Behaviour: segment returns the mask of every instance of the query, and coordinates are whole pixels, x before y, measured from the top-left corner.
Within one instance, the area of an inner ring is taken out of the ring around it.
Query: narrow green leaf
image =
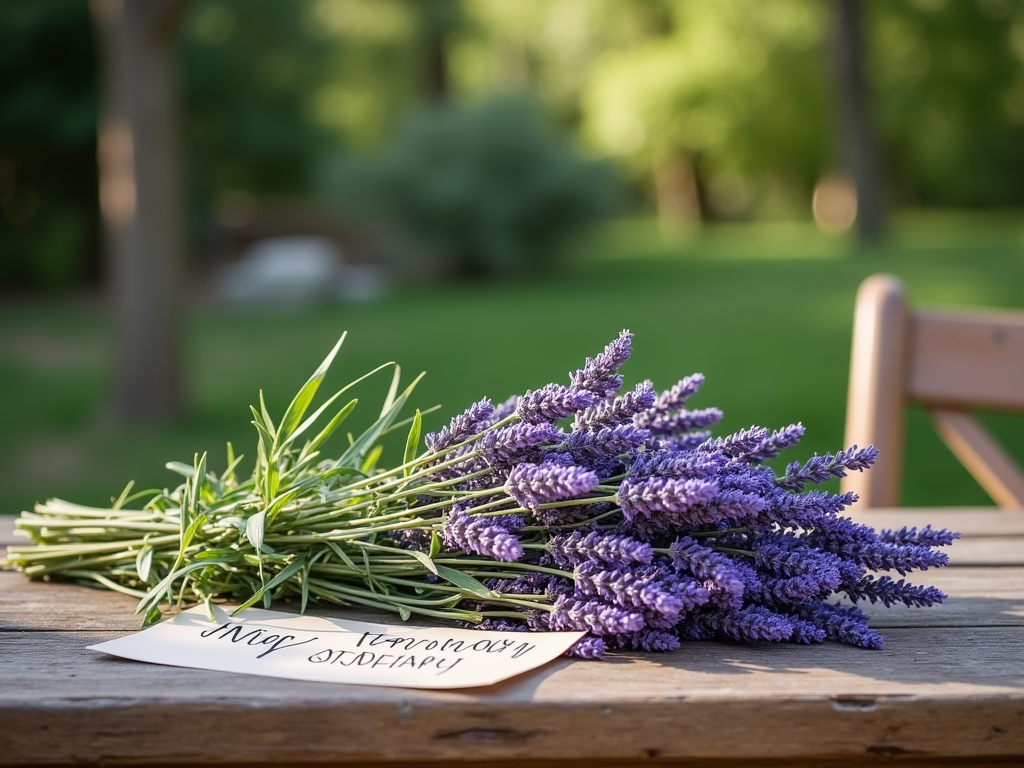
[[[354,386],[384,369],[396,365],[392,362],[381,365],[367,373],[350,382],[345,386],[334,394],[297,428],[287,439],[283,441],[282,445],[287,445],[308,429],[336,399]]]
[[[340,425],[351,413],[358,403],[358,399],[353,399],[342,408],[310,443],[304,449],[307,453],[320,447],[337,429]]]
[[[396,364],[394,370],[391,384],[387,395],[383,404],[380,416],[383,417],[393,404],[397,393],[400,380],[401,370],[400,366]]]
[[[351,558],[341,547],[338,543],[331,541],[326,541],[328,546],[345,565],[353,570],[358,570],[354,562]]]
[[[260,409],[264,426],[271,435],[272,437],[276,437],[276,431],[272,420],[266,407],[262,388],[259,392]],[[273,440],[270,444],[273,445]]]
[[[264,509],[249,517],[246,523],[246,537],[252,546],[258,554],[262,550],[265,527],[266,510]]]
[[[196,570],[217,565],[227,565],[224,561],[212,559],[191,563],[180,568],[173,570],[156,585],[150,591],[137,607],[135,613],[145,613],[148,619],[150,609],[158,605],[164,594],[170,594],[170,590],[174,582]]]
[[[121,509],[129,495],[134,485],[134,480],[130,480],[127,484],[124,489],[116,500],[112,500],[112,505],[111,509],[115,511]]]
[[[194,461],[195,473],[192,479],[191,494],[189,501],[190,508],[189,513],[190,519],[194,519],[198,514],[198,510],[202,492],[202,488],[206,480],[207,454],[204,452],[200,458],[197,454]]]
[[[235,456],[233,446],[231,442],[227,442],[227,467],[222,476],[222,482],[226,483],[234,478],[235,471],[238,465],[244,457],[241,455]]]
[[[424,374],[421,373],[393,403],[389,409],[370,427],[360,435],[336,462],[336,466],[355,466],[382,434],[384,430],[388,428],[395,419],[409,396]]]
[[[139,552],[136,558],[136,571],[140,579],[144,582],[149,582],[150,575],[153,557],[153,549],[147,542]]]
[[[403,472],[404,476],[408,476],[413,470],[411,463],[416,456],[422,428],[422,417],[421,412],[417,409],[407,438],[403,462],[406,466]]]
[[[147,628],[159,622],[162,617],[162,613],[158,605],[155,605],[146,613],[143,624],[143,629]]]
[[[194,476],[194,467],[178,461],[172,461],[165,464],[165,468],[186,478],[190,478]]]
[[[444,566],[435,564],[436,572],[440,577],[463,590],[475,596],[486,598],[492,596],[492,592],[483,584],[474,578],[457,570]]]
[[[431,535],[431,541],[429,553],[429,558],[434,559],[441,550],[442,543],[439,535],[436,530],[432,530]]]
[[[373,471],[383,451],[383,446],[378,444],[373,447],[369,454],[363,462],[360,468],[360,472],[365,476],[369,476]]]
[[[395,550],[395,552],[401,552],[402,554],[406,554],[416,559],[428,570],[435,575],[440,575],[438,571],[438,566],[424,553],[419,550]]]
[[[412,614],[409,608],[400,604],[396,606],[400,616],[403,621],[407,621],[411,618]]]
[[[281,423],[276,435],[278,443],[283,443],[294,431],[302,419],[335,357],[346,337],[347,331],[339,339],[331,351],[295,396],[282,416]]]
[[[196,562],[203,560],[218,559],[227,562],[237,562],[243,559],[242,553],[237,550],[227,547],[213,548],[199,552],[192,556],[191,561]]]

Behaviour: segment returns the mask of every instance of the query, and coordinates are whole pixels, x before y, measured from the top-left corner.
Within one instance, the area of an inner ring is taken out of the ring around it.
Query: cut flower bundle
[[[129,496],[130,488],[107,510],[52,500],[21,516],[16,526],[34,539],[34,546],[9,548],[8,562],[33,578],[74,580],[134,594],[149,624],[171,606],[229,600],[246,607],[281,600],[356,605],[459,621],[494,630],[587,630],[571,653],[598,658],[609,648],[672,650],[689,638],[812,643],[830,639],[866,648],[883,645],[856,602],[929,606],[945,598],[935,587],[915,585],[874,571],[908,572],[947,564],[940,550],[959,534],[928,528],[877,532],[840,514],[856,497],[804,488],[869,466],[878,454],[870,445],[789,464],[781,475],[764,463],[800,440],[800,424],[773,431],[755,427],[714,439],[708,430],[722,417],[716,408],[689,409],[687,404],[704,380],[698,373],[659,394],[648,381],[622,393],[620,368],[630,355],[632,335],[625,331],[562,384],[552,383],[496,406],[484,398],[421,441],[422,414],[398,420],[416,382],[399,394],[397,365],[380,417],[336,459],[324,459],[319,449],[357,405],[355,399],[340,407],[319,431],[312,429],[352,383],[306,417],[341,340],[275,424],[264,406],[252,410],[259,437],[254,473],[243,480],[229,444],[227,470],[216,476],[202,456],[190,465],[168,464],[186,478],[179,488]],[[384,434],[409,427],[403,463],[385,470],[378,466]]]

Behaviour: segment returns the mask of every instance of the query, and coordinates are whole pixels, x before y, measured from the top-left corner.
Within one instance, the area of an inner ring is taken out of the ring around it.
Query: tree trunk
[[[675,236],[701,227],[702,214],[699,190],[693,162],[688,153],[679,152],[657,165],[654,171],[655,193],[660,227],[664,235]]]
[[[862,64],[863,44],[860,22],[861,0],[835,0],[835,13],[832,50],[834,54],[841,142],[845,163],[854,183],[857,202],[856,229],[859,238],[862,242],[878,240],[884,227],[884,205],[877,144],[868,109]]]
[[[170,420],[183,412],[180,337],[183,255],[183,234],[176,140],[176,97],[173,34],[179,14],[187,4],[185,0],[92,0],[93,16],[100,36],[105,105],[98,132],[101,215],[104,223],[106,269],[113,309],[114,331],[114,380],[112,412],[119,421],[132,424]]]

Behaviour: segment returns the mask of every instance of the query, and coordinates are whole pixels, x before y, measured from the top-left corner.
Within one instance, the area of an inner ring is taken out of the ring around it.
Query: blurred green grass
[[[16,513],[51,495],[91,504],[104,504],[133,478],[137,489],[174,484],[177,478],[162,467],[169,460],[191,461],[194,452],[210,451],[212,469],[224,468],[224,442],[231,440],[239,452],[251,454],[256,440],[248,409],[263,388],[272,413],[277,416],[343,331],[350,333],[323,391],[334,389],[385,361],[400,362],[406,378],[428,371],[412,399],[415,407],[443,406],[425,422],[433,430],[474,400],[487,395],[497,400],[565,377],[625,327],[636,333],[633,357],[624,369],[628,385],[650,377],[660,389],[697,370],[708,376],[694,406],[716,405],[726,412],[719,433],[755,424],[776,427],[801,420],[808,430],[803,443],[783,459],[790,460],[841,448],[854,298],[860,280],[878,271],[903,277],[916,305],[1024,308],[1024,218],[1015,214],[942,214],[900,218],[886,244],[862,250],[803,225],[714,225],[689,238],[662,239],[651,220],[619,221],[576,244],[571,265],[543,281],[408,287],[374,304],[320,307],[302,312],[241,313],[200,306],[189,313],[185,346],[190,413],[182,422],[165,428],[119,429],[102,416],[109,376],[109,322],[101,304],[84,300],[7,300],[0,313],[0,513]],[[920,413],[910,417],[905,505],[991,504],[939,441]],[[375,416],[388,385],[387,374],[359,388],[358,427]],[[1024,423],[1018,416],[987,419],[1013,454],[1024,457]],[[396,462],[397,446],[382,461]]]

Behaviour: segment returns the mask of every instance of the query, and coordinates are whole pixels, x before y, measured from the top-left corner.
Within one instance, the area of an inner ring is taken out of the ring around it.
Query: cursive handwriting
[[[298,642],[286,643],[297,638],[293,635],[283,635],[273,634],[262,628],[254,629],[244,634],[240,634],[247,628],[242,624],[229,622],[214,628],[201,632],[200,636],[207,639],[227,639],[233,643],[243,642],[250,646],[270,646],[263,652],[255,657],[260,660],[274,651],[299,646],[314,641],[317,637],[312,638]]]

